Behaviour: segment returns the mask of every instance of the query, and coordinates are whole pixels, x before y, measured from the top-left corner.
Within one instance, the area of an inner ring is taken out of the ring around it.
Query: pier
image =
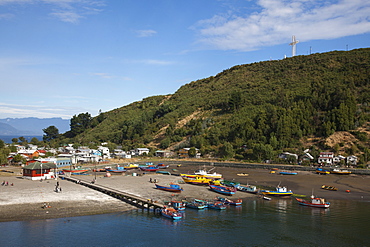
[[[156,213],[160,211],[164,206],[164,205],[153,201],[150,199],[142,198],[138,196],[134,195],[121,191],[111,188],[82,180],[79,178],[70,177],[64,176],[60,176],[62,179],[70,181],[87,187],[101,192],[118,199],[130,204],[139,208],[144,209],[150,210],[151,209]]]

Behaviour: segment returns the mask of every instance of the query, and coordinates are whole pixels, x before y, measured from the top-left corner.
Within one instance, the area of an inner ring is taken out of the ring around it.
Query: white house
[[[144,153],[148,154],[150,150],[147,148],[137,148],[133,151],[135,151],[135,155],[143,155]]]
[[[318,163],[321,164],[327,165],[329,166],[333,164],[334,154],[333,152],[321,152],[319,157],[318,159]]]

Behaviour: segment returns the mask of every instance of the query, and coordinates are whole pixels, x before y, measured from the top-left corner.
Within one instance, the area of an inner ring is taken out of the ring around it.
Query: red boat
[[[79,173],[83,173],[89,171],[89,169],[62,169],[64,173],[65,172]]]
[[[326,201],[322,198],[317,198],[312,195],[311,198],[311,200],[306,200],[298,198],[295,198],[298,202],[301,205],[314,207],[323,208],[329,208],[330,204],[329,202],[324,202]]]
[[[159,170],[159,168],[154,166],[153,167],[149,166],[147,167],[141,167],[139,168],[143,171],[155,172]]]

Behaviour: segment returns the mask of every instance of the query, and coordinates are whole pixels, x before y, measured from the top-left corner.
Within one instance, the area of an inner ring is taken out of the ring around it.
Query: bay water
[[[245,200],[240,207],[230,206],[225,210],[216,210],[208,209],[202,210],[186,209],[182,220],[174,221],[145,210],[136,210],[125,212],[109,214],[41,220],[6,222],[0,223],[0,246],[130,246],[256,246],[370,246],[370,201],[354,201],[332,200],[330,209],[315,208],[298,205],[294,198],[288,199],[274,199],[270,201],[255,199]]]

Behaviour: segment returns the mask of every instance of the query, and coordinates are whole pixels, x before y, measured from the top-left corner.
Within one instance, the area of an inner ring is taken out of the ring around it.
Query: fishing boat
[[[194,201],[203,205],[204,205],[205,208],[207,208],[209,203],[211,202],[207,200],[198,199],[194,199]]]
[[[219,193],[227,195],[231,195],[235,194],[236,190],[236,189],[237,188],[233,187],[218,185],[214,185],[210,184],[209,186],[211,190]]]
[[[297,172],[287,171],[283,171],[279,172],[279,174],[284,175],[297,175],[298,173]]]
[[[208,171],[204,169],[200,169],[194,172],[195,175],[201,175],[206,177],[207,178],[214,179],[218,179],[222,178],[222,174],[217,173],[215,172],[211,173],[210,171],[214,169],[215,168],[213,168]]]
[[[126,170],[122,167],[117,167],[117,169],[113,169],[111,168],[105,170],[108,172],[121,174],[126,172]]]
[[[168,205],[179,211],[181,211],[185,210],[185,202],[181,201],[173,200],[169,202]]]
[[[229,205],[238,206],[242,205],[242,199],[231,200],[231,199],[221,197],[217,197],[217,200]]]
[[[201,209],[205,209],[206,207],[203,203],[195,201],[195,200],[191,201],[187,201],[185,202],[185,206],[189,208],[201,210]]]
[[[66,172],[77,173],[75,174],[80,173],[84,173],[90,170],[88,169],[62,169],[63,172]]]
[[[213,180],[211,179],[200,176],[192,177],[185,177],[183,176],[182,178],[186,184],[187,183],[197,185],[207,185]]]
[[[321,198],[318,198],[313,195],[310,198],[310,200],[306,200],[301,198],[295,198],[296,200],[300,205],[313,207],[322,208],[329,208],[330,204],[330,202],[326,202],[325,199]]]
[[[316,171],[317,174],[324,175],[330,174],[330,171],[326,170],[322,168],[317,168]]]
[[[159,170],[157,171],[156,172],[156,173],[166,175],[170,175],[172,174],[168,171]]]
[[[351,171],[346,170],[342,169],[334,169],[329,173],[340,175],[347,175],[351,174]]]
[[[155,172],[159,170],[159,168],[155,166],[149,166],[145,167],[140,167],[140,170],[150,172]]]
[[[137,164],[126,164],[128,165],[124,165],[123,168],[127,170],[134,169],[138,168],[140,166]]]
[[[236,175],[241,176],[249,176],[249,174],[247,173],[239,173]]]
[[[157,189],[166,191],[179,193],[183,190],[179,184],[171,183],[170,182],[169,186],[164,186],[156,184],[155,183],[156,189]]]
[[[328,185],[322,185],[322,187],[320,188],[327,190],[337,191],[338,189],[336,187]]]
[[[169,167],[169,165],[166,165],[162,163],[160,163],[156,166],[159,167],[157,168],[164,169]]]
[[[241,185],[240,184],[239,182],[224,180],[222,180],[221,183],[222,185],[232,187],[236,187],[237,185]]]
[[[223,202],[219,201],[216,201],[212,202],[208,204],[208,208],[213,209],[222,210],[226,209],[226,205]]]
[[[240,184],[236,186],[237,190],[245,192],[252,193],[256,194],[258,191],[257,187],[253,185],[242,185]]]
[[[285,187],[282,187],[278,186],[277,185],[276,190],[261,190],[261,192],[263,195],[278,196],[282,197],[283,196],[290,196],[294,193],[291,190],[287,191],[289,190]]]
[[[182,214],[177,211],[177,210],[173,208],[169,208],[165,207],[166,208],[161,209],[161,215],[168,218],[175,220],[181,219],[182,218]]]

